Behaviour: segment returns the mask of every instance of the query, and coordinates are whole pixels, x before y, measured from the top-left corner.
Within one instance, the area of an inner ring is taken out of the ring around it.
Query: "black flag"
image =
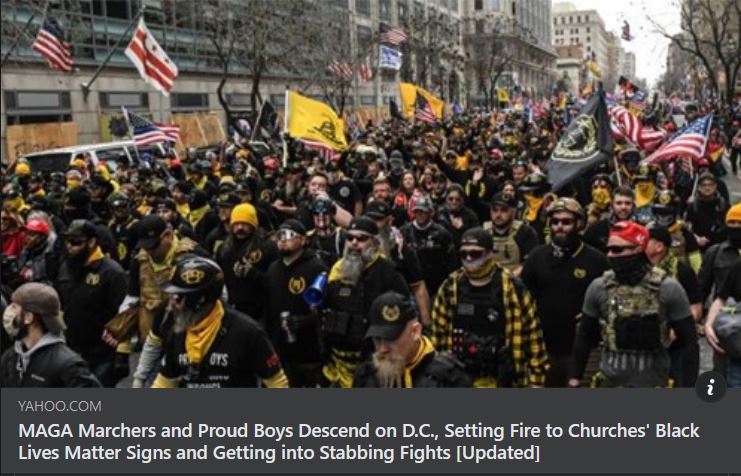
[[[403,117],[396,102],[392,97],[389,101],[389,112],[391,117],[395,119],[398,119],[403,120]]]
[[[603,92],[601,88],[596,94],[592,94],[588,101],[575,118],[573,118],[568,128],[562,136],[545,168],[555,191],[566,185],[583,172],[610,159],[613,153],[613,143],[609,118]]]
[[[274,135],[276,128],[277,114],[270,101],[265,101],[262,105],[254,126],[252,140],[255,140],[257,134],[261,134],[263,138],[268,139]]]

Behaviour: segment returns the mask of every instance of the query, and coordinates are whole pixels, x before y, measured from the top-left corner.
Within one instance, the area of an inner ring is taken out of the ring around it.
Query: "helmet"
[[[575,215],[575,217],[583,222],[586,218],[583,208],[575,199],[567,197],[559,197],[547,208],[547,214],[549,217],[556,212],[569,212]]]
[[[598,181],[603,181],[607,183],[609,188],[612,189],[613,187],[613,183],[611,178],[609,174],[603,173],[599,173],[597,174],[596,174],[592,177],[591,184],[593,184]]]
[[[318,197],[313,200],[311,207],[312,214],[323,214],[334,215],[336,211],[336,206],[332,200],[326,197]]]
[[[662,226],[669,227],[676,221],[676,217],[679,206],[679,199],[673,191],[669,190],[662,190],[657,196],[651,207],[653,213],[656,219],[656,223]]]
[[[651,165],[645,164],[640,164],[638,168],[634,177],[634,180],[639,181],[644,180],[654,181],[656,173],[655,169]]]
[[[191,256],[181,260],[176,264],[174,272],[169,281],[162,286],[162,291],[168,294],[184,295],[186,306],[190,309],[198,309],[217,300],[221,295],[224,284],[224,274],[217,263],[209,259],[198,256]]]
[[[551,190],[551,185],[546,175],[540,172],[533,172],[525,177],[520,188],[524,192],[529,192],[539,194],[545,194]]]

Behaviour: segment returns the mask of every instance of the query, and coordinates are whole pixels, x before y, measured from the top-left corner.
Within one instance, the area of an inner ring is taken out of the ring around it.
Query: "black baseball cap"
[[[167,228],[167,223],[162,218],[155,214],[151,214],[146,216],[139,222],[137,247],[145,250],[154,248],[158,245],[160,237]]]
[[[662,243],[667,247],[670,247],[672,243],[672,239],[670,234],[667,228],[660,225],[654,224],[649,227],[649,237]]]
[[[379,200],[375,200],[370,202],[366,208],[366,215],[374,219],[382,219],[387,217],[391,215],[391,207],[385,201]]]
[[[379,229],[374,219],[368,216],[362,216],[353,218],[349,225],[348,230],[351,231],[358,231],[363,232],[367,234],[375,236],[379,233]]]
[[[418,318],[416,308],[409,297],[405,297],[397,292],[389,291],[378,296],[371,305],[369,313],[369,327],[366,333],[366,338],[378,338],[390,341],[396,340],[401,334],[405,328],[408,322]]]
[[[64,234],[65,238],[75,237],[88,238],[97,237],[97,230],[95,225],[91,221],[82,219],[76,219],[71,222]]]
[[[279,226],[278,230],[290,230],[300,235],[305,236],[307,232],[305,227],[299,220],[295,219],[287,219]]]
[[[462,236],[461,241],[461,247],[467,245],[472,245],[481,247],[487,250],[493,250],[493,240],[492,235],[481,227],[468,229]]]
[[[490,203],[490,205],[492,208],[496,206],[505,206],[511,208],[516,207],[516,203],[515,199],[512,195],[503,193],[504,192],[499,192],[494,195]]]

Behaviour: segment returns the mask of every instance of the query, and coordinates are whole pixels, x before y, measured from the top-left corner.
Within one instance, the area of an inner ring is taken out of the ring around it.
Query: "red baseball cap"
[[[649,232],[644,226],[632,221],[620,221],[613,225],[610,231],[610,236],[616,236],[636,245],[640,246],[642,250],[645,250],[649,240]]]

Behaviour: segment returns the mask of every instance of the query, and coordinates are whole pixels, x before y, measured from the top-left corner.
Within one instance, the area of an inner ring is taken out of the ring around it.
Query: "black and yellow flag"
[[[561,137],[545,168],[555,192],[566,185],[583,172],[611,159],[613,150],[610,122],[604,97],[604,92],[600,89],[597,93],[592,95]]]
[[[305,97],[293,91],[288,91],[286,105],[286,130],[292,137],[319,142],[337,151],[343,151],[347,149],[347,143],[344,132],[344,123],[330,106],[322,102]]]

